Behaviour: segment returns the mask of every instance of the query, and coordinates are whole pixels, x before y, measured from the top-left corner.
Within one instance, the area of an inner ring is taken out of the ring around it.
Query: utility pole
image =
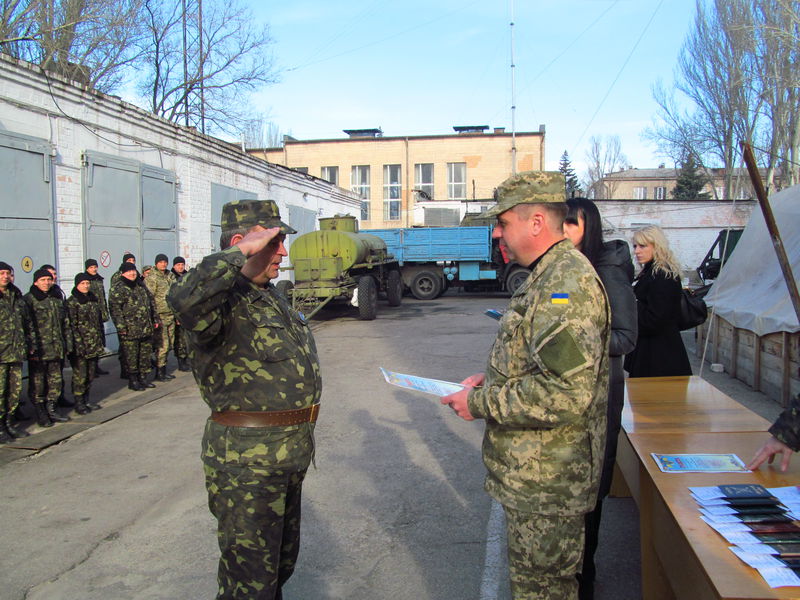
[[[186,8],[186,0],[182,0],[182,22],[183,44],[183,76],[184,98],[185,124],[188,128],[189,124],[189,113],[188,90],[188,76],[187,53],[187,31]]]
[[[205,59],[203,47],[203,29],[202,6],[202,0],[198,0],[198,12],[199,34],[199,60],[200,96],[200,110],[201,132],[205,134],[205,117],[204,94],[204,65]]]
[[[510,26],[511,72],[511,135],[512,144],[511,149],[512,175],[516,174],[517,170],[516,155],[515,116],[515,73],[514,50],[514,0],[509,0],[510,8]]]

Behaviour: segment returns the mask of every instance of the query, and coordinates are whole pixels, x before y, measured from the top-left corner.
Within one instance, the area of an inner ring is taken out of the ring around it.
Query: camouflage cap
[[[259,225],[267,228],[280,227],[283,234],[294,234],[298,232],[281,220],[277,204],[271,200],[238,200],[226,203],[222,208],[221,223],[222,232],[238,229],[245,229]]]
[[[565,190],[565,179],[563,174],[557,171],[528,171],[514,175],[503,182],[497,189],[495,195],[498,203],[485,212],[484,216],[495,217],[520,204],[549,203],[562,203],[566,201]]]

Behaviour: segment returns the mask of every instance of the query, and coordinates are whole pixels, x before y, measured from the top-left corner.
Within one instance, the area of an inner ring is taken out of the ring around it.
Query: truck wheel
[[[530,274],[528,269],[521,267],[516,267],[510,271],[505,280],[505,287],[508,292],[512,294],[524,283]]]
[[[377,288],[374,280],[370,275],[366,275],[359,278],[357,291],[359,318],[362,320],[375,320],[377,311]]]
[[[280,280],[276,285],[276,291],[281,294],[286,298],[290,300],[291,298],[291,291],[294,287],[292,282],[288,280]]]
[[[403,291],[403,284],[400,273],[399,271],[393,270],[388,273],[387,280],[387,296],[388,304],[393,307],[401,306]]]
[[[442,287],[441,278],[435,272],[429,271],[420,271],[413,279],[411,287],[411,291],[414,297],[420,300],[429,300],[434,299],[440,294]]]

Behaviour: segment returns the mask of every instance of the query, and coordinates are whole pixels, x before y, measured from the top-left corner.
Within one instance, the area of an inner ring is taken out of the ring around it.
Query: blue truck
[[[392,229],[362,230],[384,240],[389,251],[399,263],[403,282],[416,299],[429,300],[438,297],[450,286],[464,287],[467,291],[488,290],[513,292],[528,276],[529,270],[511,261],[506,261],[495,240],[491,238],[492,226],[475,226],[403,228]]]

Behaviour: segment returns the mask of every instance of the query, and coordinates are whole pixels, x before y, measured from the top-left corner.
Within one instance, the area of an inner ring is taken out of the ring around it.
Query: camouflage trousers
[[[156,363],[157,367],[161,367],[166,366],[168,355],[171,348],[174,335],[175,324],[173,320],[168,321],[162,320],[162,322],[159,341],[156,348]]]
[[[243,468],[219,469],[204,464],[210,509],[218,521],[218,541],[221,553],[218,570],[218,600],[273,600],[281,597],[281,588],[293,573],[299,550],[301,507],[301,489],[305,471],[270,475]]]
[[[124,361],[124,366],[129,374],[140,374],[144,376],[150,372],[151,368],[150,358],[152,353],[152,345],[151,338],[133,339],[125,337],[120,337],[120,362]]]
[[[174,333],[173,350],[176,358],[188,359],[188,342],[186,330],[176,323],[174,329]]]
[[[82,396],[88,393],[90,388],[91,383],[95,377],[95,371],[97,362],[97,358],[72,357],[70,360],[72,368],[72,390],[73,396]]]
[[[0,420],[7,415],[12,415],[18,406],[20,400],[22,385],[22,362],[10,362],[6,363],[0,363]]]
[[[63,383],[62,364],[61,358],[55,360],[43,361],[29,360],[29,386],[32,390],[32,396],[38,401],[44,400],[56,402],[61,392]]]
[[[514,600],[572,600],[578,598],[578,582],[576,577],[581,568],[584,538],[584,516],[560,516],[536,514],[505,507],[508,545],[508,557],[512,596]]]

